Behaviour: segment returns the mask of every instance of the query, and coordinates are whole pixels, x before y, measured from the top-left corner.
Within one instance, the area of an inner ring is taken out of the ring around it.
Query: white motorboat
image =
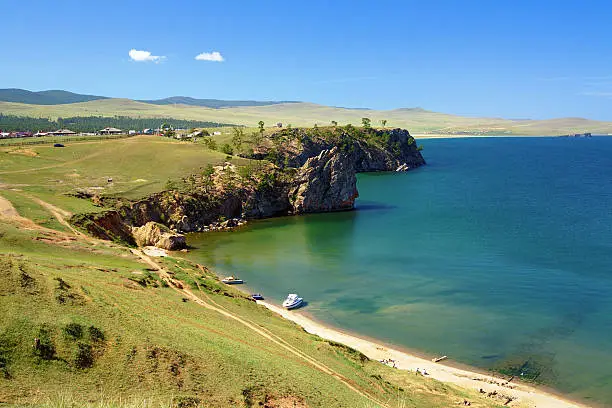
[[[222,280],[223,283],[228,284],[242,284],[243,282],[243,280],[235,277],[234,276],[230,276],[223,279]]]
[[[293,309],[298,307],[302,305],[303,303],[303,298],[299,298],[297,294],[289,294],[285,300],[281,305],[287,309]]]

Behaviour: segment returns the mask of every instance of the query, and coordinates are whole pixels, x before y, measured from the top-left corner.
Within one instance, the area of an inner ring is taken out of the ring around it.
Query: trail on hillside
[[[173,288],[197,304],[210,310],[212,310],[236,321],[250,329],[254,332],[270,341],[308,363],[320,371],[324,373],[332,376],[341,382],[351,390],[374,403],[382,407],[387,407],[387,405],[351,383],[352,382],[341,374],[283,340],[266,329],[239,316],[229,311],[210,299],[205,301],[172,277],[166,269],[141,251],[136,249],[131,249],[131,252],[137,256],[150,266],[158,271],[161,277]]]

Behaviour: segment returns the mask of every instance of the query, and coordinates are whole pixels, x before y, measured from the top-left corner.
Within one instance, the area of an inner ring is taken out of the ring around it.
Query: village
[[[174,129],[162,126],[156,129],[148,128],[141,130],[124,130],[112,127],[106,127],[95,132],[76,132],[69,129],[59,129],[55,131],[47,131],[49,132],[38,131],[35,133],[31,131],[18,131],[6,132],[0,129],[0,139],[25,138],[34,137],[57,136],[85,136],[108,135],[126,135],[130,136],[141,135],[157,135],[161,136],[168,135],[168,130],[171,130],[172,137],[179,139],[201,136],[208,132],[202,130]],[[220,135],[222,132],[216,131],[209,134],[216,135]]]

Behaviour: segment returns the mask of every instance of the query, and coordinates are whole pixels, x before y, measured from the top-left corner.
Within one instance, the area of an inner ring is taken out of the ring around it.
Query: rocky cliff
[[[325,129],[286,129],[271,136],[247,154],[258,165],[251,168],[237,168],[228,163],[217,167],[211,175],[190,176],[191,183],[178,190],[159,192],[139,201],[99,199],[105,206],[115,208],[102,214],[75,216],[73,223],[101,238],[120,240],[133,244],[142,244],[134,231],[150,222],[160,223],[177,232],[187,232],[207,230],[211,224],[221,221],[228,225],[230,220],[238,218],[251,219],[286,215],[354,209],[354,202],[358,195],[355,174],[360,172],[409,170],[426,164],[414,140],[406,130],[396,129],[386,131],[348,127]],[[184,240],[174,237],[172,246],[178,248]]]

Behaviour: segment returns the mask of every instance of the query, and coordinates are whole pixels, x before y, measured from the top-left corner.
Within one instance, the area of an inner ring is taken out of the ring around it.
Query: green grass
[[[176,180],[193,173],[199,173],[208,164],[220,164],[226,160],[226,155],[220,152],[210,150],[200,143],[174,141],[156,136],[139,136],[125,139],[105,140],[65,143],[65,148],[56,148],[52,145],[16,146],[0,148],[0,183],[14,186],[37,195],[44,195],[50,200],[64,203],[70,200],[60,195],[83,189],[89,189],[100,194],[125,196],[131,198],[138,198],[163,189],[169,179]],[[242,164],[244,160],[236,157],[231,160],[236,164]],[[72,200],[67,206],[75,205],[76,201]],[[112,178],[112,183],[107,182],[108,178]],[[221,134],[221,138],[230,136]]]
[[[380,126],[381,120],[387,120],[387,127],[399,127],[406,128],[416,134],[425,132],[451,134],[455,132],[463,132],[479,134],[552,135],[589,132],[601,134],[612,133],[612,123],[574,118],[566,118],[546,120],[511,120],[496,118],[465,117],[417,109],[399,109],[383,111],[375,110],[358,110],[332,107],[308,103],[294,103],[252,107],[237,107],[217,109],[183,105],[157,105],[138,102],[127,99],[106,99],[87,102],[61,105],[33,105],[5,102],[0,102],[0,112],[15,115],[52,118],[78,116],[122,116],[156,118],[171,118],[229,123],[255,127],[261,119],[270,127],[278,122],[295,126],[329,125],[332,120],[342,124],[360,125],[362,116],[370,117],[373,126]]]
[[[20,229],[8,223],[1,223],[0,231],[0,401],[8,404],[53,407],[106,407],[179,406],[179,401],[191,401],[207,407],[256,406],[267,397],[295,397],[311,407],[369,407],[376,406],[337,380],[240,323],[185,299],[182,294],[162,284],[160,278],[126,249],[113,244],[103,245],[72,240],[49,243],[53,236],[36,231]],[[232,288],[220,285],[211,274],[203,274],[188,261],[171,258],[163,261],[176,276],[201,284],[201,292],[194,289],[202,298],[283,339],[292,346],[345,377],[350,383],[392,407],[446,407],[467,396],[473,401],[479,400],[477,395],[389,368],[376,362],[363,360],[355,353],[308,334],[262,307],[246,299]],[[34,350],[35,338],[53,353]],[[493,406],[484,400],[479,406]],[[218,286],[224,293],[214,293]]]

